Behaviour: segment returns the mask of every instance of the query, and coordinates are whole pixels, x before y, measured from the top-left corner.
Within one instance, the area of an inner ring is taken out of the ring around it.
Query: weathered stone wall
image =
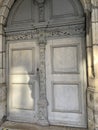
[[[6,72],[5,71],[6,67],[5,69],[5,63],[6,65],[5,60],[5,40],[4,25],[5,23],[10,9],[12,4],[13,4],[14,0],[9,0],[9,1],[7,0],[3,1],[5,0],[0,0],[0,119],[2,119],[6,114],[6,110],[7,100],[6,95],[7,97],[7,91],[5,79],[6,78],[5,75]]]
[[[97,130],[98,128],[98,57],[97,59],[98,55],[98,35],[97,37],[98,33],[98,1],[96,0],[92,0],[91,3],[91,8],[88,14],[88,19],[87,26],[88,24],[88,29],[86,34],[88,38],[87,41],[88,39],[87,50],[87,54],[88,60],[87,58],[88,70],[88,89],[87,96],[88,116],[88,126],[89,130]]]
[[[88,76],[88,83],[87,98],[87,102],[88,120],[88,126],[89,130],[97,130],[98,128],[98,68],[97,70],[98,64],[98,35],[98,0],[80,0],[84,8],[86,15],[86,44],[87,58]],[[6,90],[5,73],[5,41],[4,26],[6,22],[10,9],[13,4],[15,0],[0,0],[0,118],[1,120],[3,116],[6,115]]]

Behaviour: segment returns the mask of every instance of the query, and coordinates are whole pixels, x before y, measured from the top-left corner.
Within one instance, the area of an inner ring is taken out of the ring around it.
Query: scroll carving
[[[48,28],[44,28],[43,31],[40,31],[40,29],[37,29],[29,31],[24,31],[12,33],[7,33],[6,36],[7,40],[11,41],[12,40],[27,40],[34,39],[38,39],[40,38],[40,41],[44,42],[43,41],[43,37],[47,38],[45,39],[59,37],[59,38],[62,37],[67,37],[71,36],[76,35],[80,36],[85,34],[85,28],[84,24],[79,24],[81,25],[74,25],[59,27]],[[40,37],[39,36],[40,34]]]

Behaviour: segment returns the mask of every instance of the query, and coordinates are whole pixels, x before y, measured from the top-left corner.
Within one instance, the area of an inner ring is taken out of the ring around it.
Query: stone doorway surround
[[[45,64],[46,60],[45,62],[45,51],[47,43],[47,39],[54,39],[54,37],[57,38],[57,37],[61,38],[62,36],[65,37],[70,36],[68,35],[73,36],[73,34],[78,37],[78,36],[83,37],[84,37],[84,24],[78,24],[80,25],[65,26],[67,27],[47,28],[46,30],[42,29],[33,30],[29,31],[22,31],[24,32],[20,31],[18,34],[18,32],[13,34],[12,33],[8,33],[6,39],[8,41],[14,43],[12,42],[18,41],[19,44],[19,40],[21,43],[21,40],[35,40],[39,47],[39,51],[40,59],[39,57],[40,61],[39,59],[40,64],[39,69],[40,69],[39,73],[40,77],[39,88],[39,97],[40,97],[38,101],[38,114],[36,115],[38,115],[37,119],[38,117],[38,121],[37,123],[41,125],[48,125],[48,113],[47,106],[48,108],[48,103],[46,95],[46,74],[45,70],[46,72],[45,66],[46,68]],[[7,52],[6,55],[8,55]],[[79,127],[79,125],[76,126]],[[60,33],[57,33],[58,32]],[[8,50],[7,51],[8,53]]]
[[[98,128],[98,87],[98,68],[97,70],[98,64],[98,40],[97,36],[98,30],[98,1],[96,0],[81,0],[81,2],[83,5],[86,17],[86,45],[87,59],[88,81],[87,97],[87,101],[88,123],[88,129],[91,130],[97,130]],[[10,9],[13,4],[15,0],[0,0],[0,98],[0,118],[1,120],[3,116],[6,115],[6,88],[5,71],[5,50],[5,43],[6,39],[5,34],[5,26],[6,22]],[[41,44],[40,43],[42,50],[43,48],[42,55],[43,55],[44,51],[44,46]],[[42,30],[40,34],[42,37],[43,32]],[[43,38],[39,39],[43,42]],[[24,32],[23,35],[25,35],[26,36]],[[46,101],[45,99],[45,103],[47,103]],[[28,38],[30,36],[29,34]],[[14,38],[19,38],[17,37],[16,37]],[[43,61],[44,57],[42,59]],[[44,68],[44,63],[43,66]],[[47,118],[47,115],[46,116]]]

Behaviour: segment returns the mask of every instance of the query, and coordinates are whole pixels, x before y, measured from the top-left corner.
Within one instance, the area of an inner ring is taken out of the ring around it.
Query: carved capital
[[[38,43],[41,44],[46,44],[46,35],[44,30],[39,30],[38,33]]]
[[[34,1],[38,4],[44,4],[45,0],[36,0]]]

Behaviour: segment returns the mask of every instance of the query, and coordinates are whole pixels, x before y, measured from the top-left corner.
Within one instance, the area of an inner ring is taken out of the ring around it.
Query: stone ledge
[[[57,126],[59,127],[55,126],[51,126],[45,127],[40,126],[33,124],[35,125],[31,124],[23,123],[19,123],[7,121],[0,127],[3,128],[9,128],[7,129],[9,130],[88,130],[84,128],[85,129],[81,128],[75,128],[67,127],[63,127]],[[4,129],[4,130],[8,130],[6,129]],[[2,130],[1,128],[0,130]]]

